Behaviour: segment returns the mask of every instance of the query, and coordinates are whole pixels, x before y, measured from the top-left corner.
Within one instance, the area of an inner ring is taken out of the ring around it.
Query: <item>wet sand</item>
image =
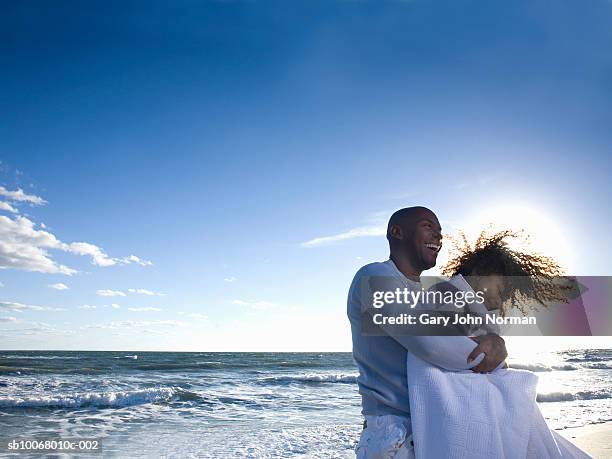
[[[612,458],[612,422],[606,422],[608,423],[598,424],[575,428],[570,428],[557,431],[562,435],[576,445],[598,459],[605,459]]]

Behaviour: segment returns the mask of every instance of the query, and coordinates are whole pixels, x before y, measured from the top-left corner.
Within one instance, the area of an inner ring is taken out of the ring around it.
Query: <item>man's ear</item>
[[[392,237],[399,240],[403,239],[403,233],[402,228],[398,225],[392,225],[390,229],[390,233],[391,237]]]

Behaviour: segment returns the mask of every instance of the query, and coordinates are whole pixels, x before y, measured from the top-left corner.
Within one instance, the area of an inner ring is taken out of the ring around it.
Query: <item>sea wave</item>
[[[0,408],[70,408],[93,407],[122,407],[152,403],[158,403],[170,401],[175,398],[186,399],[190,398],[189,392],[170,387],[158,387],[156,388],[147,388],[138,390],[126,391],[93,392],[71,395],[34,396],[24,397],[0,397]]]
[[[528,370],[534,372],[541,372],[564,371],[571,371],[579,369],[577,366],[571,364],[553,365],[550,366],[542,364],[536,363],[526,364],[528,363],[514,363],[510,362],[510,367],[514,369]]]
[[[0,359],[4,359],[35,360],[79,360],[83,357],[75,356],[68,356],[46,355],[0,355]]]
[[[215,363],[186,363],[180,362],[178,363],[149,363],[145,364],[137,363],[129,368],[133,370],[146,371],[169,371],[192,370],[221,369],[226,366]]]
[[[585,355],[583,356],[567,358],[566,361],[571,362],[593,362],[610,360],[610,355]]]
[[[541,394],[537,394],[537,402],[543,403],[582,400],[592,400],[612,398],[612,391],[608,390],[601,390],[597,391],[581,391],[576,393],[564,392],[556,392]]]
[[[296,375],[285,375],[265,377],[260,379],[260,382],[266,384],[279,384],[302,383],[355,383],[357,380],[357,375],[353,374],[300,374]]]
[[[594,369],[612,369],[612,362],[605,363],[601,362],[597,363],[586,364],[582,366],[585,368]]]
[[[104,368],[78,367],[57,367],[53,366],[49,367],[22,367],[0,366],[0,374],[12,375],[49,374],[98,374],[106,372],[108,370]]]
[[[46,374],[50,373],[65,374],[91,374],[111,372],[132,371],[154,372],[175,371],[195,371],[219,369],[223,369],[225,367],[215,364],[183,363],[143,363],[134,356],[126,356],[122,357],[115,357],[116,364],[104,362],[96,363],[92,361],[92,366],[78,366],[39,364],[34,363],[28,366],[14,366],[0,365],[0,374],[34,374],[41,373]]]

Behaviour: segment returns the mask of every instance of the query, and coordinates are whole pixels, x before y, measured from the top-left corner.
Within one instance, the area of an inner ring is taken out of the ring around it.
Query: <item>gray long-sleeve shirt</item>
[[[475,366],[484,358],[483,354],[468,365],[467,358],[476,346],[475,341],[463,336],[392,336],[387,333],[383,336],[371,336],[362,334],[362,307],[371,307],[371,296],[364,295],[362,284],[372,277],[379,279],[384,277],[386,286],[389,290],[409,288],[420,289],[420,284],[406,278],[395,265],[391,259],[383,262],[369,264],[361,268],[355,275],[348,294],[347,311],[351,326],[353,346],[353,356],[359,368],[358,385],[362,400],[362,415],[380,415],[391,414],[410,417],[408,393],[406,363],[408,350],[429,363],[451,371],[467,370]]]

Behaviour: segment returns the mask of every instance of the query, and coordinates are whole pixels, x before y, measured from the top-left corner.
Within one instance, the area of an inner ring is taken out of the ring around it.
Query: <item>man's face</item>
[[[440,224],[435,214],[428,210],[424,210],[413,216],[409,221],[401,225],[401,237],[398,233],[401,245],[400,249],[407,257],[416,271],[420,273],[435,266],[438,254],[441,247],[441,241],[442,237]]]

